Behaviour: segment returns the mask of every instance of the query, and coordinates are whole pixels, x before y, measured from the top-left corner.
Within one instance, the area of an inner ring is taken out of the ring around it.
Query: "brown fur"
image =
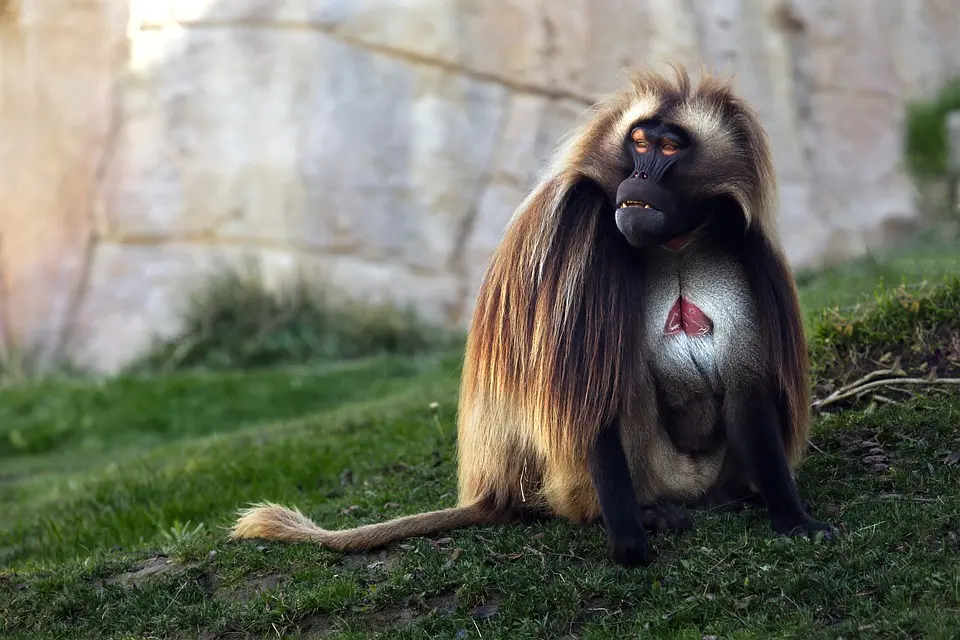
[[[644,470],[635,481],[642,499],[697,499],[723,474],[732,478],[733,469],[721,470],[723,454],[698,458],[680,454],[654,425],[652,386],[637,335],[636,323],[643,310],[629,261],[609,258],[617,251],[608,218],[622,174],[620,139],[636,119],[657,114],[687,128],[703,150],[689,177],[712,195],[730,194],[746,215],[747,222],[769,254],[780,287],[768,286],[763,276],[746,270],[754,294],[786,312],[760,315],[764,360],[757,368],[775,372],[784,401],[783,432],[791,465],[801,461],[809,428],[808,364],[796,289],[776,231],[776,182],[770,150],[761,122],[747,104],[734,95],[729,78],[706,77],[694,88],[684,68],[677,67],[674,81],[649,71],[633,73],[626,88],[593,105],[582,125],[567,138],[536,188],[519,206],[485,274],[469,331],[460,396],[458,435],[459,506],[344,531],[325,531],[297,512],[271,504],[244,511],[231,533],[234,538],[254,537],[288,541],[310,540],[341,551],[371,549],[392,541],[466,525],[508,521],[529,513],[561,516],[575,522],[597,521],[601,512],[587,468],[587,453],[601,427],[615,417],[628,417],[635,426],[627,447],[633,468]]]

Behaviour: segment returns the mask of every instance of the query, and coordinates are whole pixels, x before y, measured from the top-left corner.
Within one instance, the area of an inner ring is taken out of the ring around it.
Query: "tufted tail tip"
[[[232,539],[248,539],[255,538],[280,541],[316,541],[323,542],[326,537],[325,532],[298,510],[271,503],[260,503],[239,511],[237,520],[231,528],[229,534]]]

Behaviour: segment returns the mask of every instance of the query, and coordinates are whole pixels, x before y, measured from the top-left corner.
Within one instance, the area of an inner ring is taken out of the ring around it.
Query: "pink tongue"
[[[701,336],[711,334],[713,327],[713,322],[695,304],[680,296],[669,311],[664,331],[669,336],[678,334],[682,332],[688,335]]]

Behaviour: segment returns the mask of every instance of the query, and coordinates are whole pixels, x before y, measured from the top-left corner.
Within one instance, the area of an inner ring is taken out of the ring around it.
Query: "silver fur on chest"
[[[733,256],[726,256],[695,238],[685,247],[676,251],[663,247],[652,250],[648,256],[642,286],[646,312],[643,324],[642,343],[647,361],[660,391],[661,425],[671,436],[680,451],[694,452],[708,450],[715,435],[724,391],[724,380],[730,380],[739,368],[751,366],[755,361],[757,322],[755,305],[742,269]],[[690,313],[702,312],[713,326],[691,334],[678,329],[675,306],[681,298],[695,306]]]
[[[756,332],[756,309],[741,267],[735,260],[705,246],[695,239],[684,248],[676,251],[661,247],[651,251],[647,261],[643,286],[645,309],[643,344],[647,357],[657,374],[689,384],[709,383],[710,387],[720,384],[720,372],[725,362],[730,363],[750,356],[746,353],[738,353],[738,349],[747,348]],[[682,331],[667,336],[666,331],[670,311],[681,296],[698,308],[712,321],[712,331],[704,335],[689,335]]]

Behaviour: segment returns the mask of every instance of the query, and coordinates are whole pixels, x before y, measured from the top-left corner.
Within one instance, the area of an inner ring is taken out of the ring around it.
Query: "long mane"
[[[588,445],[596,432],[620,410],[630,381],[636,382],[633,354],[636,329],[631,320],[639,317],[636,296],[629,277],[633,264],[609,212],[612,208],[599,185],[588,177],[573,173],[554,176],[527,203],[511,225],[493,258],[481,289],[467,344],[467,362],[475,365],[465,370],[464,392],[502,399],[516,408],[554,451],[573,453]]]

